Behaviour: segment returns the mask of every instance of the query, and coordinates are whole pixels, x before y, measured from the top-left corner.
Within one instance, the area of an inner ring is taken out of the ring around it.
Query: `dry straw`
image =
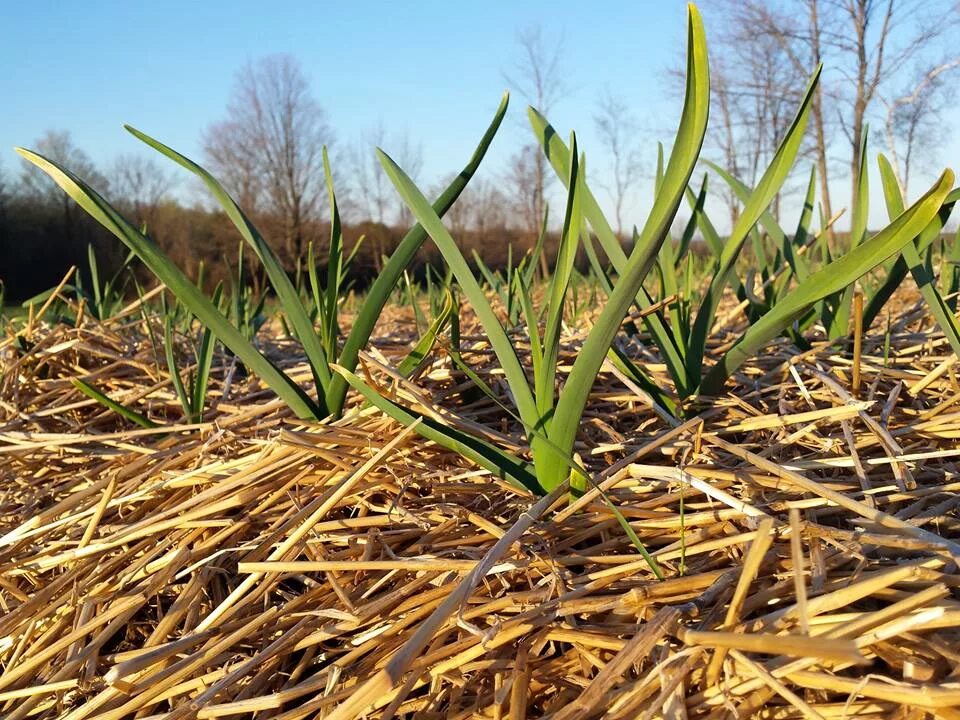
[[[955,441],[960,429],[958,381],[933,343],[915,342],[928,321],[906,305],[891,336],[892,356],[884,368],[879,338],[863,336],[860,401],[852,400],[850,364],[825,345],[796,359],[780,344],[743,369],[732,394],[707,416],[667,429],[642,395],[630,395],[614,374],[601,374],[585,415],[579,451],[598,486],[568,505],[565,485],[538,501],[369,409],[354,406],[335,423],[302,423],[251,379],[224,390],[226,357],[215,361],[211,389],[219,409],[196,425],[170,424],[179,415],[177,395],[157,370],[142,320],[127,318],[73,328],[33,323],[31,348],[14,359],[12,337],[3,344],[0,519],[0,710],[7,718],[351,717],[521,718],[742,717],[792,718],[891,717],[903,712],[953,718],[960,700],[956,558],[958,546]],[[451,403],[462,384],[441,351],[424,370],[411,403],[446,397],[445,408],[421,408],[456,426],[512,429],[493,402]],[[102,389],[163,424],[158,430],[132,429],[68,383],[77,372],[96,373]],[[618,508],[668,576],[660,583],[623,533],[601,492]],[[392,308],[383,321],[391,333],[371,350],[389,364],[407,320]],[[279,343],[264,350],[292,378],[310,372]],[[487,383],[499,382],[478,336],[471,359]],[[565,337],[558,372],[568,371],[579,336]],[[396,382],[368,363],[370,381],[387,387]]]

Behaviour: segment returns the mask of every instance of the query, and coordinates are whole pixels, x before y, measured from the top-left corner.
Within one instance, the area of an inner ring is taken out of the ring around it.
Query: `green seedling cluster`
[[[54,317],[75,324],[78,318],[71,309],[61,298],[70,297],[83,304],[87,311],[97,320],[105,320],[117,314],[124,304],[127,277],[126,273],[135,255],[130,252],[115,273],[102,280],[98,259],[92,243],[87,245],[88,276],[91,288],[86,287],[83,277],[77,272],[73,273],[74,283],[67,282],[57,287],[46,290],[23,301],[20,306],[27,310],[45,305],[55,292],[61,293],[47,308]],[[3,285],[0,281],[0,310],[3,306]]]
[[[182,407],[185,419],[192,423],[198,423],[202,421],[204,409],[207,403],[207,393],[215,348],[216,339],[213,332],[209,326],[202,326],[199,343],[195,350],[196,364],[187,371],[187,381],[184,385],[182,374],[177,362],[176,343],[174,328],[177,314],[175,309],[164,309],[164,355],[173,387]],[[211,302],[218,308],[222,307],[223,289],[221,284],[215,288]],[[190,329],[192,318],[188,314],[186,330]]]
[[[826,243],[829,218],[813,229],[816,174],[811,170],[801,219],[792,235],[782,229],[769,209],[796,165],[821,70],[815,68],[793,119],[759,182],[752,189],[717,166],[709,165],[743,202],[730,235],[722,238],[706,214],[707,178],[692,186],[709,120],[710,84],[706,39],[699,12],[691,5],[688,15],[686,85],[679,125],[668,157],[660,150],[654,201],[647,217],[626,246],[608,223],[589,185],[575,134],[566,143],[542,114],[532,107],[528,114],[534,136],[567,192],[554,268],[541,279],[543,293],[534,293],[546,235],[546,219],[533,251],[516,261],[511,251],[505,272],[495,271],[473,256],[480,279],[441,219],[475,173],[504,117],[508,100],[505,95],[470,161],[433,204],[387,153],[377,150],[383,169],[417,222],[399,244],[360,303],[348,332],[340,325],[347,266],[331,167],[323,153],[332,222],[325,276],[320,275],[311,245],[306,272],[291,281],[267,243],[219,182],[197,164],[139,131],[129,132],[203,180],[259,261],[276,296],[284,325],[301,346],[312,370],[315,393],[303,388],[261,354],[253,342],[264,301],[245,294],[242,271],[226,302],[219,289],[211,299],[162,253],[149,237],[125,220],[106,200],[67,169],[35,153],[21,149],[21,154],[49,174],[76,202],[112,232],[170,289],[187,315],[205,326],[187,387],[172,359],[172,322],[168,317],[165,336],[169,369],[187,418],[201,419],[215,340],[273,389],[299,418],[317,420],[342,415],[348,386],[401,423],[517,485],[544,494],[567,482],[578,493],[591,481],[573,449],[596,377],[608,362],[638,387],[665,421],[675,426],[722,392],[731,375],[772,340],[783,335],[804,347],[806,331],[818,323],[828,338],[842,341],[849,334],[850,302],[856,282],[869,285],[867,320],[872,320],[909,272],[954,348],[960,353],[960,331],[953,315],[960,281],[960,241],[944,252],[939,289],[934,271],[932,249],[960,192],[949,169],[916,201],[907,207],[884,157],[879,159],[890,223],[874,233],[867,230],[866,140],[861,150],[860,193],[852,214],[851,242],[844,253]],[[357,373],[358,360],[386,303],[397,297],[412,307],[420,339],[399,368],[401,377],[414,378],[448,327],[450,360],[503,408],[527,442],[527,453],[513,454],[488,441],[381,395]],[[461,295],[471,307],[501,367],[508,393],[488,386],[460,356],[459,317]],[[592,302],[604,294],[568,373],[561,374],[560,359],[566,319],[582,312],[581,288],[585,284]],[[429,236],[441,254],[444,270],[426,270],[427,314],[409,274],[414,256]],[[750,322],[712,352],[723,297],[737,296]],[[657,348],[671,382],[661,383],[634,360],[636,342]],[[676,243],[670,233],[684,204],[691,213]],[[586,277],[575,269],[580,252],[590,261]],[[517,350],[517,336],[529,343],[529,358]],[[747,247],[752,251],[751,267],[741,278]],[[693,252],[695,235],[702,237],[705,252]],[[882,280],[865,277],[879,267]]]
[[[271,387],[300,418],[317,420],[342,413],[347,387],[345,379],[330,370],[334,362],[350,370],[356,367],[360,350],[365,347],[378,318],[403,273],[427,237],[419,224],[408,232],[368,292],[344,341],[336,348],[339,331],[337,320],[343,275],[339,260],[329,260],[327,286],[314,285],[319,331],[299,293],[265,240],[220,183],[198,164],[134,128],[127,128],[130,133],[201,179],[262,264],[277,297],[285,322],[302,345],[312,370],[317,391],[312,397],[265,357],[254,345],[248,325],[239,327],[174,264],[151,239],[122,216],[107,200],[66,168],[30,150],[18,149],[22,156],[49,174],[83,209],[120,239],[170,290],[181,304],[204,325],[251,371]],[[472,158],[436,201],[436,211],[442,215],[451,207],[477,169],[503,119],[508,104],[505,96]],[[342,251],[339,217],[328,158],[323,154],[332,218],[330,258],[336,258]]]

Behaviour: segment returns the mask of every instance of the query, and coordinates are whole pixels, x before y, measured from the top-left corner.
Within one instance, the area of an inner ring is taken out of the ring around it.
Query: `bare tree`
[[[75,146],[68,131],[48,130],[33,144],[37,152],[58,164],[62,165],[99,191],[106,191],[108,184],[107,180],[97,169],[93,162],[84,151]],[[21,190],[34,199],[42,199],[59,204],[65,195],[49,176],[31,163],[22,161]]]
[[[520,54],[514,66],[509,72],[503,73],[505,81],[539,111],[549,118],[554,106],[569,90],[560,63],[562,52],[562,40],[551,47],[546,46],[540,27],[532,27],[520,33],[517,38]],[[523,148],[511,158],[508,177],[515,181],[532,182],[532,188],[514,187],[516,194],[531,194],[530,201],[521,201],[524,211],[521,216],[527,231],[534,234],[538,231],[546,203],[546,192],[553,179],[552,173],[548,173],[546,158],[534,142]]]
[[[387,224],[387,211],[390,200],[390,182],[383,172],[374,152],[374,148],[383,147],[386,143],[386,132],[382,123],[365,133],[359,142],[355,143],[349,153],[353,171],[353,177],[356,184],[356,194],[361,206],[360,211],[364,218],[380,224]]]
[[[443,217],[444,222],[461,252],[469,256],[470,242],[479,250],[491,240],[504,238],[508,217],[506,211],[508,203],[498,183],[481,178],[475,178],[469,183],[460,196]],[[451,173],[433,188],[436,196],[455,179]]]
[[[475,193],[473,189],[473,183],[469,183],[459,197],[444,215],[443,220],[462,253],[464,249],[464,237],[467,231],[471,229],[471,225],[475,211]],[[456,177],[452,173],[445,176],[442,181],[434,186],[432,190],[434,197],[438,196]]]
[[[880,98],[886,108],[885,135],[888,149],[897,178],[903,192],[907,193],[911,168],[915,162],[918,154],[937,146],[946,127],[941,114],[947,105],[952,102],[954,94],[953,84],[945,82],[945,75],[960,66],[960,57],[939,64],[926,72],[908,91],[892,100]]]
[[[712,90],[713,106],[719,109],[722,127],[722,146],[726,168],[733,173],[736,168],[742,177],[745,169],[750,168],[749,179],[755,179],[757,167],[763,170],[770,155],[791,120],[807,78],[822,60],[823,19],[819,0],[788,0],[778,3],[754,0],[715,0],[714,7],[723,21],[719,38],[710,45],[715,53]],[[828,217],[833,215],[829,189],[830,165],[828,153],[832,129],[825,115],[824,86],[821,82],[814,91],[810,111],[813,134],[813,152],[821,182],[821,205]],[[738,207],[732,193],[727,195],[732,221],[736,220]],[[744,146],[749,148],[748,157],[737,157]],[[765,119],[756,113],[769,114]]]
[[[848,121],[844,110],[839,111],[840,125],[852,148],[850,167],[852,179],[852,202],[856,203],[857,187],[856,176],[858,160],[856,156],[863,137],[869,109],[882,90],[906,65],[916,62],[923,63],[927,53],[948,28],[956,26],[956,11],[948,11],[945,18],[934,6],[943,4],[917,0],[832,0],[837,12],[845,22],[848,31],[829,36],[829,45],[841,61],[844,75],[849,80],[852,74],[853,83],[848,82],[840,85],[839,95],[852,110]]]
[[[354,185],[351,189],[352,193],[358,200],[358,220],[368,220],[385,227],[391,225],[406,227],[413,223],[412,214],[391,184],[373,150],[378,147],[388,153],[413,180],[417,181],[423,165],[423,154],[421,145],[412,141],[406,131],[388,136],[382,122],[362,135],[362,139],[351,147],[348,158],[353,170]],[[381,229],[368,237],[373,250],[375,268],[380,269],[381,259],[388,249],[384,246],[385,234]]]
[[[119,155],[113,163],[111,184],[113,194],[132,213],[137,224],[146,224],[148,229],[154,224],[157,209],[172,188],[172,180],[169,174],[152,159],[137,155]]]
[[[32,201],[53,209],[58,207],[61,220],[61,234],[68,244],[75,239],[75,230],[78,218],[82,216],[73,200],[56,185],[47,175],[32,164],[24,161],[19,190]],[[97,169],[93,162],[86,153],[74,145],[69,132],[49,130],[34,143],[37,152],[60,165],[64,166],[100,192],[106,192],[109,185],[107,180]]]
[[[750,185],[755,185],[772,158],[793,117],[807,80],[808,72],[798,66],[777,41],[769,37],[758,38],[752,28],[739,19],[721,17],[712,25],[718,29],[711,34],[711,121],[704,153],[732,175]],[[722,196],[727,206],[731,225],[735,224],[739,216],[741,203],[736,193],[726,183],[720,182],[713,190]],[[683,87],[686,78],[685,67],[677,67],[672,71],[675,87]],[[779,214],[781,197],[779,193],[773,202],[773,214]],[[724,13],[733,14],[741,9],[723,6]],[[808,145],[803,152],[810,153],[813,149]],[[789,185],[783,192],[791,192]]]
[[[637,123],[624,103],[608,91],[600,98],[594,121],[601,140],[611,159],[612,170],[610,182],[602,183],[614,204],[614,211],[618,236],[624,238],[623,212],[628,196],[641,177],[641,171],[636,141],[639,128]]]
[[[266,182],[262,172],[260,153],[254,148],[237,140],[241,135],[240,123],[233,121],[223,121],[213,126],[206,131],[203,141],[208,163],[220,182],[231,192],[246,214],[254,214],[268,210],[264,197]]]
[[[482,238],[495,231],[501,231],[506,228],[508,219],[505,213],[508,204],[503,192],[497,184],[488,180],[481,179],[472,181],[466,191],[470,193],[471,211],[468,222],[469,226]]]
[[[351,148],[348,159],[353,167],[356,195],[360,198],[361,212],[365,214],[365,218],[381,224],[397,223],[404,226],[412,218],[403,202],[393,188],[374,152],[375,147],[383,150],[416,182],[423,168],[423,154],[422,145],[413,142],[407,132],[399,132],[388,136],[382,122],[363,135],[360,141]]]
[[[388,150],[391,156],[413,181],[418,181],[423,167],[423,148],[421,143],[413,141],[408,132],[404,131],[395,135],[390,144]],[[396,206],[396,224],[402,228],[407,228],[413,225],[413,217],[412,213],[396,192],[392,191]]]
[[[824,76],[812,100],[811,111],[818,167],[822,181],[822,205],[828,216],[832,215],[829,191],[829,178],[832,173],[828,156],[831,126],[838,127],[847,142],[844,155],[851,182],[851,202],[856,203],[858,154],[867,123],[875,114],[874,107],[879,97],[891,96],[890,87],[902,85],[905,68],[919,65],[921,78],[941,63],[930,60],[941,53],[941,41],[957,24],[958,8],[933,0],[781,0],[775,3],[764,0],[716,0],[729,25],[743,29],[741,41],[743,47],[756,47],[756,43],[773,41],[781,48],[797,72],[809,73],[822,61],[825,67]],[[827,117],[825,99],[829,101],[832,119]]]
[[[504,181],[512,196],[510,200],[515,220],[524,231],[531,235],[536,234],[541,224],[545,207],[545,200],[542,194],[543,188],[540,164],[542,154],[536,145],[529,144],[522,147],[511,156]]]
[[[332,143],[333,133],[326,121],[324,112],[312,95],[307,81],[297,61],[289,55],[272,55],[247,64],[239,73],[227,111],[227,119],[210,127],[204,136],[204,148],[212,167],[249,211],[259,211],[275,216],[282,224],[284,246],[290,258],[298,258],[304,250],[308,223],[323,214],[324,176],[322,166],[322,146]]]

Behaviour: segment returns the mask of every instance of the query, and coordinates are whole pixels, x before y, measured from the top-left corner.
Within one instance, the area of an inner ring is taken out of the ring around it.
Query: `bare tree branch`
[[[842,154],[850,177],[852,202],[856,202],[859,146],[869,120],[880,115],[876,110],[878,98],[886,106],[889,123],[905,127],[920,122],[924,112],[931,112],[932,105],[910,103],[918,116],[909,121],[903,102],[892,108],[892,86],[902,85],[905,68],[916,65],[921,78],[939,65],[931,59],[942,51],[940,42],[958,24],[958,9],[954,3],[948,8],[935,0],[715,0],[714,5],[726,22],[729,33],[720,43],[724,51],[738,59],[729,63],[741,71],[751,58],[764,57],[763,47],[770,42],[775,42],[798,75],[808,75],[821,61],[826,68],[811,105],[811,126],[821,185],[821,201],[825,214],[831,217],[830,179],[835,173],[830,153],[832,126],[847,140]],[[718,91],[728,96],[726,108],[718,102],[721,114],[736,117],[734,101],[743,102],[743,88],[729,79]],[[759,103],[753,107],[758,135],[766,126],[761,113],[769,107]],[[728,135],[736,123],[726,118],[722,123]],[[918,135],[913,135],[908,155],[914,152]],[[901,131],[887,130],[888,146],[892,137]],[[908,140],[901,132],[900,142]],[[831,107],[827,117],[827,99]]]
[[[120,155],[115,159],[111,174],[113,193],[121,205],[130,212],[137,224],[146,224],[149,228],[153,226],[157,209],[171,189],[173,180],[160,165],[150,158],[146,158],[140,155]]]
[[[629,194],[641,177],[637,145],[638,124],[630,114],[626,105],[608,91],[599,99],[597,111],[594,117],[595,124],[601,140],[611,159],[612,166],[611,181],[603,184],[613,202],[618,236],[624,238],[623,210]]]
[[[75,240],[75,235],[81,213],[72,199],[57,186],[47,175],[32,164],[24,161],[19,191],[26,196],[44,206],[60,210],[62,236],[68,245]],[[108,181],[99,171],[86,153],[74,145],[69,132],[49,130],[35,143],[35,148],[40,154],[69,169],[82,178],[98,191],[105,193],[109,185]]]
[[[290,259],[299,258],[305,248],[308,222],[320,218],[323,212],[324,177],[322,166],[322,148],[333,141],[333,132],[327,124],[323,110],[313,97],[298,62],[290,55],[272,55],[246,65],[239,73],[228,108],[228,119],[209,127],[204,138],[205,153],[215,173],[222,178],[248,212],[259,211],[276,217],[281,223],[285,249]]]
[[[512,71],[503,73],[505,81],[539,111],[549,118],[555,105],[568,91],[568,86],[560,64],[562,56],[562,39],[551,47],[546,46],[540,27],[533,27],[519,34],[517,39],[520,55]],[[545,157],[536,146],[528,146],[517,152],[511,159],[507,177],[515,184],[513,188],[522,221],[528,233],[532,235],[537,233],[546,205],[546,192],[553,179],[553,173],[549,174]],[[520,182],[532,182],[532,196],[525,197],[529,189],[516,185]]]
[[[943,82],[943,75],[960,66],[960,56],[940,64],[924,73],[909,91],[891,101],[880,98],[886,108],[885,136],[892,163],[902,190],[905,194],[908,189],[911,166],[921,139],[927,139],[926,145],[931,146],[935,144],[932,134],[943,129],[941,110],[948,100],[953,97],[952,86]],[[902,144],[902,153],[897,150]]]

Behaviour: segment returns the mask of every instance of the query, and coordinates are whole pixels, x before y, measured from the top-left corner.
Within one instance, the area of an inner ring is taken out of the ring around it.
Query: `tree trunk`
[[[814,96],[811,109],[814,120],[818,170],[820,177],[821,203],[825,217],[829,221],[833,216],[832,205],[829,190],[829,181],[827,151],[827,143],[823,111],[823,96],[822,85],[818,83]],[[810,0],[810,26],[813,57],[816,66],[822,62],[817,0]],[[828,243],[832,244],[834,237],[832,226],[826,229]]]

